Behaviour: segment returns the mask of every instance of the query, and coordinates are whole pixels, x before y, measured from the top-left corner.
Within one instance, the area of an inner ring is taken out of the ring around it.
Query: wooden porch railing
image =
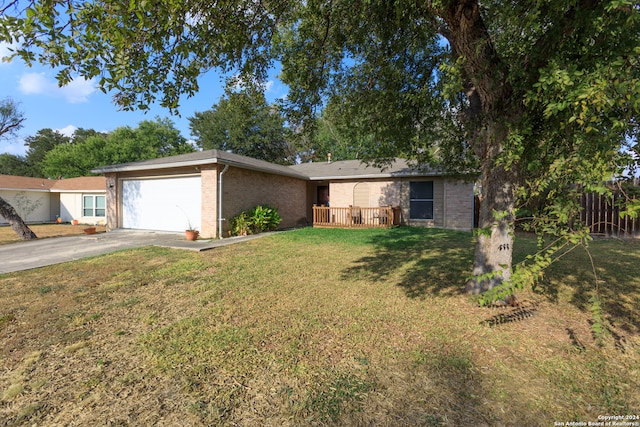
[[[330,207],[313,205],[313,227],[327,228],[331,227],[340,228],[387,228],[397,224],[399,220],[399,209],[391,206],[367,208],[350,206],[348,207]]]

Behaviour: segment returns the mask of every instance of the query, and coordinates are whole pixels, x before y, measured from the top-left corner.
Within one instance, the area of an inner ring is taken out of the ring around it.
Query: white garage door
[[[199,229],[201,224],[201,176],[191,176],[176,178],[138,179],[122,180],[122,228],[169,231],[183,231],[188,228],[189,223]]]

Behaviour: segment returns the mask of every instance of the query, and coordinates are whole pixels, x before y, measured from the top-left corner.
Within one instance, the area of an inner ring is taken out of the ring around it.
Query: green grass
[[[432,229],[400,228],[385,230],[302,229],[201,253],[149,247],[0,277],[0,357],[5,368],[0,375],[0,417],[6,425],[58,424],[205,425],[387,425],[391,426],[436,425],[553,425],[554,421],[596,421],[601,414],[636,414],[640,412],[640,241],[598,240],[589,245],[600,281],[598,287],[609,331],[600,346],[592,335],[588,300],[594,292],[591,266],[584,250],[575,250],[552,267],[537,292],[521,292],[522,308],[481,308],[462,291],[473,259],[473,237],[467,233]],[[535,239],[519,235],[515,256],[519,260],[535,249]]]

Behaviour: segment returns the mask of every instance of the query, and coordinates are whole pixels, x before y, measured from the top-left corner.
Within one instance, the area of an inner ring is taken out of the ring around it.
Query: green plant
[[[269,207],[268,205],[258,205],[252,209],[249,213],[251,227],[254,233],[256,233],[275,230],[282,219],[278,213],[277,209]]]
[[[236,236],[241,235],[255,234],[262,232],[275,230],[282,219],[277,210],[267,205],[260,205],[256,206],[248,212],[244,211],[233,217],[231,221],[231,234]]]
[[[53,291],[53,287],[51,286],[41,286],[38,291],[39,291],[40,294],[43,295]]]
[[[246,212],[242,211],[237,215],[232,218],[231,223],[231,234],[235,236],[240,236],[244,235],[251,234],[251,230],[249,218]]]

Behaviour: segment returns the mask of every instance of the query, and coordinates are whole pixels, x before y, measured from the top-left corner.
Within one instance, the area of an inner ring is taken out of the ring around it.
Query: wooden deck
[[[351,206],[347,207],[330,207],[313,205],[313,226],[321,228],[387,228],[399,224],[400,215],[399,208],[395,208],[391,206],[368,208]]]

